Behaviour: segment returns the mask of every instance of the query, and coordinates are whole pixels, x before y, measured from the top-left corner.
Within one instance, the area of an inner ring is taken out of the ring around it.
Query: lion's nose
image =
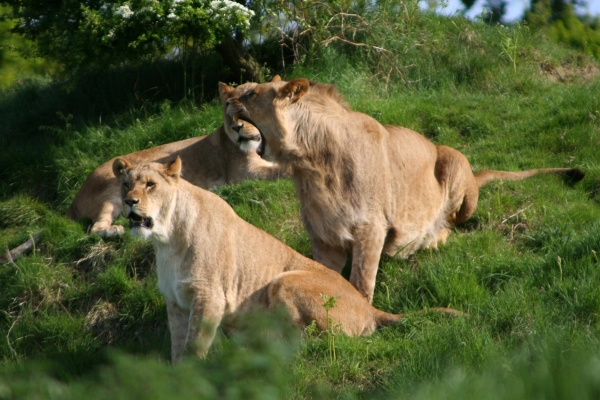
[[[127,205],[131,207],[135,204],[139,203],[139,201],[138,199],[128,198],[123,201],[127,204]]]
[[[242,127],[243,127],[243,123],[235,126],[232,126],[232,128],[235,132],[239,133]]]

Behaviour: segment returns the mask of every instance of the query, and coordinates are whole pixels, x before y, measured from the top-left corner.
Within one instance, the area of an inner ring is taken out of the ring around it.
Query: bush
[[[152,0],[118,1],[89,1],[84,3],[74,0],[58,2],[40,2],[35,0],[17,1],[4,0],[13,8],[12,17],[20,21],[12,31],[36,41],[39,55],[57,60],[71,70],[91,65],[121,65],[127,62],[137,63],[144,60],[212,48],[216,44],[236,30],[243,32],[247,30],[254,12],[235,2],[228,0],[215,0],[210,2],[197,0],[178,0],[164,1]]]

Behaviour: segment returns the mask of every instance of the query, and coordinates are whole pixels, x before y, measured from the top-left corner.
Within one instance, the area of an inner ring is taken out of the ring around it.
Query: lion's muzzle
[[[228,114],[231,122],[231,129],[237,133],[237,142],[243,150],[244,149],[244,145],[250,142],[259,142],[258,146],[252,145],[251,148],[255,149],[257,154],[262,157],[265,150],[265,139],[262,133],[250,118],[232,113],[234,114]],[[252,132],[252,129],[243,130],[246,123],[255,128],[258,133],[254,135],[248,135],[248,132]],[[231,107],[228,107],[228,113],[229,111]],[[230,103],[228,100],[228,106]]]
[[[143,217],[139,215],[132,211],[131,211],[128,216],[130,223],[130,229],[138,228],[142,228],[151,229],[153,226],[153,219],[150,217]]]

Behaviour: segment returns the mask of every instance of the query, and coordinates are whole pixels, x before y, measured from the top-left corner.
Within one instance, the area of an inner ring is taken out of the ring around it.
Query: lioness
[[[169,164],[149,163],[133,165],[120,157],[113,162],[113,170],[121,184],[123,200],[123,214],[129,218],[132,234],[150,239],[154,246],[159,289],[166,299],[172,346],[172,362],[178,362],[188,344],[195,344],[197,354],[203,356],[210,346],[218,326],[253,307],[285,306],[296,324],[302,328],[314,320],[318,329],[326,329],[328,325],[320,294],[337,297],[335,307],[329,310],[329,316],[348,335],[369,335],[378,327],[398,322],[402,315],[386,313],[375,308],[342,276],[314,261],[303,256],[268,234],[238,217],[230,206],[218,196],[181,179],[182,160],[178,157]],[[440,308],[434,310],[453,315],[462,313],[451,309]]]
[[[180,156],[186,163],[185,180],[204,188],[209,188],[230,183],[237,183],[247,179],[275,179],[284,175],[279,166],[261,158],[264,147],[264,143],[258,130],[250,124],[232,125],[232,118],[225,113],[227,98],[246,91],[246,85],[241,85],[234,89],[229,87],[220,89],[220,97],[223,108],[224,124],[208,136],[191,138],[159,146],[122,156],[133,163],[148,161],[166,162]],[[80,189],[67,212],[67,216],[73,219],[88,218],[92,220],[91,232],[107,237],[122,235],[124,230],[123,226],[111,225],[120,213],[122,206],[119,183],[113,173],[112,167],[115,157],[100,166],[90,174]]]
[[[280,81],[244,86],[247,91],[228,101],[227,112],[240,123],[251,123],[258,127],[268,144],[265,154],[280,163],[290,166],[302,207],[301,214],[311,240],[314,259],[339,272],[343,268],[348,254],[352,256],[351,283],[371,301],[373,293],[381,251],[391,256],[405,257],[421,248],[434,247],[446,240],[451,227],[467,220],[475,212],[480,187],[495,179],[519,180],[541,173],[563,173],[576,182],[585,175],[577,169],[558,168],[540,169],[519,172],[485,171],[474,174],[466,157],[458,151],[446,146],[437,146],[418,133],[399,126],[383,125],[365,114],[352,111],[333,85],[319,84],[300,78],[288,82]]]

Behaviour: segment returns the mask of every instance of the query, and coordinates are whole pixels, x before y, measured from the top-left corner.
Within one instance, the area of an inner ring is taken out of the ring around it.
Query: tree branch
[[[14,262],[14,261],[33,249],[38,243],[41,237],[42,231],[40,231],[32,235],[30,239],[12,250],[8,251],[4,254],[0,254],[0,262]]]

